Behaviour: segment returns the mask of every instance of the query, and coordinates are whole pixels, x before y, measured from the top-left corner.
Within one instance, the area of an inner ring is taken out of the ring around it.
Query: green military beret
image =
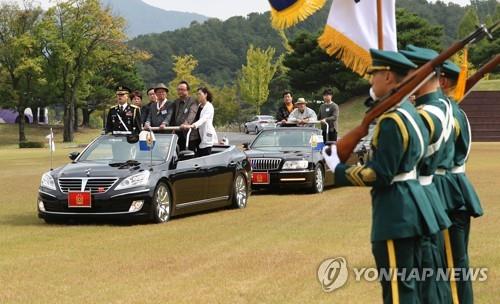
[[[446,60],[442,66],[441,75],[452,79],[458,79],[459,75],[461,70],[459,66],[456,65],[456,64],[449,60]]]
[[[440,54],[431,49],[419,47],[410,44],[406,48],[406,50],[400,50],[400,54],[401,53],[409,59],[419,66],[421,66],[435,58]]]
[[[388,70],[393,71],[399,74],[405,75],[409,70],[417,67],[414,63],[404,56],[398,52],[381,50],[374,49],[370,49],[370,52],[372,60],[372,66],[368,68],[368,73],[372,73],[376,71],[384,70]]]

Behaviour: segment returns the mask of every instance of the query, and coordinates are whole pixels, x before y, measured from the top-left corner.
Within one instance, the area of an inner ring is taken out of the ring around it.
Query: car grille
[[[281,162],[281,159],[273,158],[253,158],[255,159],[250,159],[252,170],[256,171],[263,170],[278,170]]]
[[[58,183],[60,188],[63,193],[68,193],[68,191],[82,191],[82,183],[85,183],[84,191],[91,191],[91,193],[104,193],[108,191],[116,182],[118,178],[113,177],[111,178],[59,178]]]

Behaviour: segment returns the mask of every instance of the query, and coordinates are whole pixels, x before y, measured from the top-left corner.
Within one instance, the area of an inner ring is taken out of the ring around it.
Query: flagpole
[[[53,132],[52,128],[50,128],[50,142],[49,146],[50,154],[50,171],[54,170],[53,169],[53,147],[54,143]]]
[[[383,45],[383,27],[382,0],[377,0],[377,26],[378,44],[378,48],[379,50],[383,50],[384,46]]]

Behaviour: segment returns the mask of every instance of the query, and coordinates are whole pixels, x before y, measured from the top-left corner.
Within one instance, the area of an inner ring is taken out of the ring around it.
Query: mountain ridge
[[[195,13],[166,10],[148,4],[140,0],[101,0],[102,5],[111,7],[112,13],[123,17],[127,22],[126,33],[130,40],[141,35],[171,31],[182,28],[189,27],[192,22],[204,23],[210,17]]]

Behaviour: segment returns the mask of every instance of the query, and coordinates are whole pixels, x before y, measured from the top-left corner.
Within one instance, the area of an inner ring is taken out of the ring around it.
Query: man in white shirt
[[[304,98],[298,98],[297,102],[295,103],[296,109],[293,110],[290,114],[287,123],[292,124],[297,124],[297,126],[304,126],[308,124],[310,122],[316,122],[317,120],[317,116],[314,110],[311,109],[306,106],[306,102]]]

